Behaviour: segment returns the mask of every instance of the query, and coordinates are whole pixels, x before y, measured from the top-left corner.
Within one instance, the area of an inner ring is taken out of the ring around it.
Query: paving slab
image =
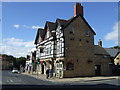
[[[116,76],[102,76],[88,77],[82,77],[68,78],[58,78],[54,77],[46,79],[46,76],[42,74],[37,74],[35,73],[31,74],[25,73],[21,73],[27,75],[40,79],[49,81],[54,82],[83,82],[96,81],[106,80],[117,79],[120,77]]]

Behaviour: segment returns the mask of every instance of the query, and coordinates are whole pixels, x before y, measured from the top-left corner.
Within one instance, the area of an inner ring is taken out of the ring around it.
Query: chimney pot
[[[100,46],[102,46],[102,41],[100,39],[98,42],[99,47]]]

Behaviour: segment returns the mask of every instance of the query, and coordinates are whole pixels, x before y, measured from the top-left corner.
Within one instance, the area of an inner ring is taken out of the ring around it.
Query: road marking
[[[7,80],[7,82],[13,82],[13,80]]]
[[[10,82],[13,82],[13,80],[10,80]]]

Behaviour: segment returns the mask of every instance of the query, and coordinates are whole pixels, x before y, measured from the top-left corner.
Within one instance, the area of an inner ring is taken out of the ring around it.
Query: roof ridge
[[[58,19],[55,20],[67,21],[68,20],[62,19],[56,18]]]
[[[48,23],[57,24],[55,22],[46,21],[46,23]]]

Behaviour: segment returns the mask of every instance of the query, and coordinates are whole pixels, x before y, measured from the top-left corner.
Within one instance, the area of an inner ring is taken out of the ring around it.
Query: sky
[[[35,47],[34,44],[35,38],[37,33],[37,29],[40,28],[44,28],[45,24],[46,21],[55,22],[57,18],[64,19],[66,20],[74,16],[74,8],[75,2],[3,2],[1,7],[1,3],[0,6],[1,8],[2,6],[2,44],[0,44],[1,49],[2,49],[1,53],[6,53],[4,54],[12,55],[16,57],[25,56],[29,53],[31,49]],[[82,2],[82,4],[84,8],[84,16],[87,21],[92,28],[93,28],[96,33],[95,37],[94,38],[95,44],[97,45],[98,40],[101,39],[103,43],[103,47],[107,48],[118,45],[118,22],[119,24],[118,15],[118,3],[116,2]]]

